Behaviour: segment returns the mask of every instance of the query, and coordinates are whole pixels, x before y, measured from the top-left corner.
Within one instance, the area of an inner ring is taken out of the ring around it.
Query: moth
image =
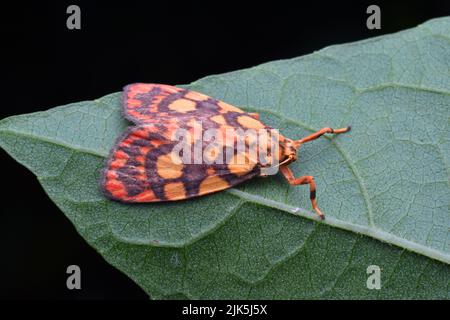
[[[303,176],[296,178],[288,165],[297,160],[297,152],[304,143],[314,140],[327,133],[334,134],[348,132],[350,127],[335,129],[326,127],[299,140],[288,139],[278,133],[276,148],[269,148],[263,155],[266,162],[252,156],[245,148],[243,152],[237,148],[238,134],[232,134],[231,139],[216,139],[214,148],[207,152],[209,145],[190,134],[200,131],[200,137],[207,130],[213,129],[217,132],[229,134],[232,130],[272,130],[273,128],[261,122],[259,114],[246,112],[234,106],[201,93],[168,85],[136,83],[126,86],[123,93],[123,116],[135,124],[127,129],[112,149],[101,177],[100,183],[103,193],[110,199],[128,203],[139,203],[181,200],[208,194],[229,188],[257,176],[264,176],[264,168],[275,165],[290,185],[300,185],[309,184],[311,205],[321,219],[325,216],[318,207],[316,199],[316,186],[313,176]],[[222,161],[184,162],[179,159],[189,153],[184,149],[177,153],[173,152],[180,142],[174,140],[174,133],[181,129],[188,134],[184,146],[199,146],[199,151],[208,158],[217,160],[218,154],[232,153],[231,161]],[[249,146],[252,142],[245,138],[245,146]]]

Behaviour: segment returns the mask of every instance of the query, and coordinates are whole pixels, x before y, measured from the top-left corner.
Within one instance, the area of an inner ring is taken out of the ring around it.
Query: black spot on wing
[[[190,197],[198,195],[199,191],[199,187],[201,183],[207,176],[206,171],[209,165],[203,164],[186,164],[183,169],[183,175],[181,180],[185,186],[187,196]]]

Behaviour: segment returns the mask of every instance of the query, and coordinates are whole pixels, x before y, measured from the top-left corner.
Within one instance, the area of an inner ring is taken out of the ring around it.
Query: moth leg
[[[298,145],[300,145],[306,142],[308,142],[316,139],[327,133],[338,134],[347,132],[351,130],[351,127],[349,126],[345,128],[335,129],[333,129],[329,127],[327,127],[323,128],[316,132],[306,137],[296,141]]]
[[[260,120],[260,115],[257,113],[249,113],[250,116],[258,120]]]
[[[295,178],[293,172],[286,166],[279,166],[280,170],[283,175],[291,185],[300,185],[309,184],[310,190],[310,198],[312,206],[314,210],[322,220],[326,217],[324,215],[318,207],[316,200],[316,187],[315,182],[313,176],[304,176],[297,178]]]

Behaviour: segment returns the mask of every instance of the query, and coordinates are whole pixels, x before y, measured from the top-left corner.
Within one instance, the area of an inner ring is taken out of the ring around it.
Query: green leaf
[[[249,69],[205,78],[186,86],[246,109],[259,112],[264,122],[279,129],[286,137],[299,138],[325,126],[341,127],[351,124],[354,129],[348,134],[319,139],[302,147],[298,161],[291,166],[296,175],[314,175],[318,186],[318,201],[328,219],[318,223],[310,209],[307,187],[291,187],[280,177],[258,178],[235,189],[183,202],[139,205],[125,205],[105,199],[99,191],[98,180],[105,158],[116,139],[130,124],[120,116],[120,92],[96,100],[76,103],[41,112],[7,118],[0,122],[0,146],[35,174],[49,196],[73,223],[82,237],[110,263],[128,275],[153,298],[367,298],[449,298],[450,270],[450,181],[450,17],[431,21],[411,30],[355,43],[329,47],[313,54],[295,59],[268,63]],[[368,265],[378,265],[381,269],[381,290],[369,290],[366,285]]]

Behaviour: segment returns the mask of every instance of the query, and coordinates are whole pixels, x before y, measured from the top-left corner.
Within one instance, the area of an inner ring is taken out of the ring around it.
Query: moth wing
[[[186,164],[184,168],[183,176],[179,179],[175,181],[167,182],[164,185],[164,201],[171,201],[185,199],[204,195],[224,190],[232,187],[256,176],[259,175],[259,169],[250,170],[244,171],[239,175],[230,172],[226,166],[227,165],[212,165]]]
[[[183,184],[184,189],[183,191],[186,198],[195,197],[223,190],[232,187],[256,176],[260,175],[260,167],[256,155],[250,155],[247,147],[244,153],[237,153],[235,149],[236,137],[236,131],[234,131],[234,136],[229,139],[223,139],[228,133],[229,126],[221,126],[216,129],[222,138],[216,139],[217,145],[213,146],[208,142],[202,141],[201,158],[196,164],[195,152],[191,153],[192,157],[187,161],[184,159],[183,175],[180,180]],[[176,184],[172,186],[175,188],[169,188],[169,193],[178,195],[179,189]]]
[[[259,168],[253,168],[243,167],[239,170],[235,170],[233,174],[228,168],[221,169],[216,167],[216,172],[204,178],[201,182],[198,189],[198,194],[199,196],[227,189],[237,185],[241,183],[254,177],[259,175]],[[238,172],[240,174],[235,174]]]
[[[149,165],[152,158],[172,148],[170,137],[161,133],[166,131],[167,127],[159,124],[152,124],[133,127],[128,128],[111,151],[107,161],[106,167],[103,171],[100,183],[102,190],[106,196],[114,200],[126,202],[152,202],[161,200],[154,188],[155,178],[160,177],[155,173],[155,168]]]
[[[131,121],[138,123],[175,123],[178,119],[186,123],[193,118],[203,121],[210,122],[214,125],[228,125],[234,127],[265,127],[259,122],[257,114],[245,112],[239,108],[201,93],[168,85],[160,84],[155,84],[135,83],[125,87],[123,94],[123,112],[125,117]]]
[[[178,127],[168,124],[147,124],[129,128],[112,150],[102,175],[101,184],[102,190],[107,197],[121,202],[151,202],[180,200],[212,193],[229,188],[253,177],[259,175],[259,167],[254,163],[240,164],[235,161],[236,157],[229,163],[201,163],[183,162],[179,152],[174,152],[178,141],[172,141],[171,134]]]
[[[101,181],[101,187],[107,197],[124,202],[149,202],[179,200],[226,189],[259,174],[259,167],[254,163],[250,166],[245,164],[223,162],[208,164],[202,162],[198,164],[194,162],[175,163],[172,150],[178,142],[172,140],[174,131],[181,128],[193,133],[198,125],[204,126],[202,130],[214,128],[223,133],[228,129],[249,128],[255,129],[268,128],[253,115],[233,106],[200,93],[167,85],[137,83],[124,88],[124,113],[127,118],[137,123],[136,127],[129,128],[110,153]],[[234,152],[233,146],[222,146],[223,151],[228,147]],[[191,147],[194,140],[190,140]]]

